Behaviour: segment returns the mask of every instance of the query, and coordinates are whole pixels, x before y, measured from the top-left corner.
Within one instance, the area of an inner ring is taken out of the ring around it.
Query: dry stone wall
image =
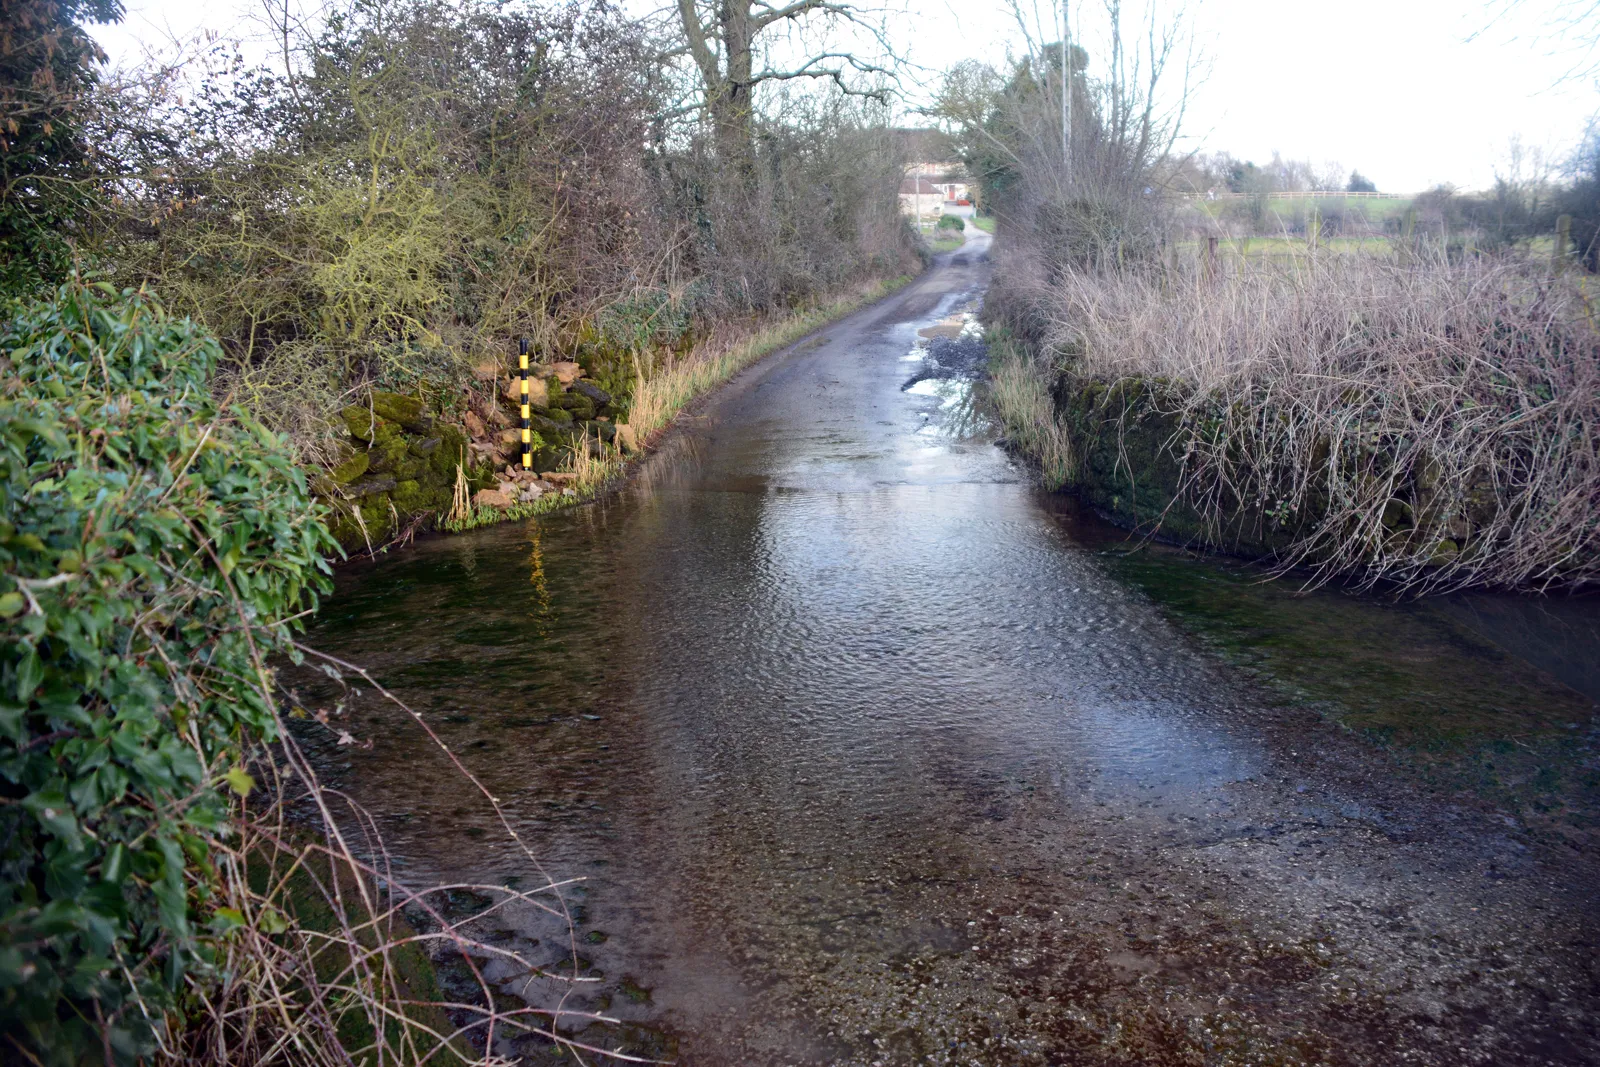
[[[340,415],[346,434],[338,447],[337,462],[312,477],[313,490],[331,509],[330,528],[346,551],[382,546],[405,531],[430,528],[453,509],[458,476],[466,481],[468,497],[476,503],[520,503],[529,488],[521,485],[520,380],[497,365],[487,365],[479,376],[489,388],[469,399],[459,426],[430,412],[420,397],[374,390],[364,401],[344,408]],[[568,485],[572,475],[556,473],[576,448],[598,449],[614,444],[631,452],[637,445],[628,427],[614,423],[614,398],[575,363],[559,362],[532,367],[530,389],[531,424],[534,434],[533,472],[541,477],[536,485]]]

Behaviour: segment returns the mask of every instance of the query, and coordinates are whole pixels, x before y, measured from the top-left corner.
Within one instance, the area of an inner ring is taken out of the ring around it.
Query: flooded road
[[[423,543],[391,559],[345,571],[309,642],[364,665],[426,717],[508,808],[552,876],[584,879],[571,891],[587,984],[571,1002],[625,1021],[587,1027],[585,1042],[688,1064],[1515,1064],[1600,1062],[1593,846],[1595,703],[1582,686],[1589,607],[1576,609],[1571,671],[1491,637],[1487,623],[1522,610],[1488,598],[1434,609],[1263,585],[1245,568],[1122,543],[1121,535],[1034,489],[968,405],[972,315],[987,283],[987,237],[976,234],[915,285],[749,371],[690,419],[619,496],[566,514]],[[516,887],[542,881],[473,793],[398,711],[366,693],[348,702],[348,727],[373,747],[325,751],[331,777],[373,812],[405,881],[468,880]],[[496,916],[487,934],[556,966],[569,940],[529,908]],[[497,973],[506,998],[549,999],[550,982]],[[571,1061],[529,1037],[496,1049],[537,1063]]]

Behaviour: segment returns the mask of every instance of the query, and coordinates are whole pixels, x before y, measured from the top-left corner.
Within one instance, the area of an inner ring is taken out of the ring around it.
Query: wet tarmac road
[[[988,284],[987,237],[978,234],[910,288],[749,371],[692,416],[617,498],[563,515],[423,544],[393,559],[346,572],[311,642],[362,663],[426,715],[505,802],[556,878],[573,877],[588,985],[576,1000],[626,1022],[588,1027],[584,1040],[692,1064],[1511,1064],[1600,1062],[1593,865],[1586,839],[1543,839],[1490,803],[1436,786],[1313,710],[1283,707],[1181,628],[1093,551],[1094,522],[1039,494],[969,411],[962,329]],[[368,694],[351,702],[351,721],[373,749],[327,755],[330,772],[377,816],[404,877],[526,884],[537,876],[497,832],[488,812],[398,715]],[[568,940],[533,911],[511,908],[485,929],[508,946],[557,960]],[[1540,698],[1591,727],[1592,705],[1551,682]],[[553,984],[505,973],[501,992],[539,1003]],[[498,1050],[544,1062],[533,1038]]]

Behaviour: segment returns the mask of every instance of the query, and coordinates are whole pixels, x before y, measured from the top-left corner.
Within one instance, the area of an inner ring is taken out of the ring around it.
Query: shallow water
[[[506,807],[553,877],[584,879],[572,893],[590,984],[576,1000],[631,1024],[589,1026],[583,1040],[691,1064],[1584,1063],[1600,1058],[1589,837],[1594,801],[1594,700],[1581,694],[1593,605],[1559,605],[1561,638],[1539,638],[1519,601],[1405,605],[1325,591],[1306,597],[1243,566],[1144,546],[1032,488],[973,411],[960,329],[988,278],[979,234],[918,285],[746,374],[682,429],[619,496],[572,512],[420,544],[394,558],[345,570],[310,643],[364,665],[426,717]],[[347,700],[348,727],[373,746],[320,749],[327,771],[374,813],[402,878],[528,885],[543,879],[497,830],[488,809],[397,710],[366,693]],[[531,910],[496,919],[504,943],[559,959],[568,940]],[[503,994],[540,1003],[551,982],[501,975]],[[548,1047],[531,1038],[499,1049],[543,1063]],[[331,703],[338,695],[302,675],[304,698]]]

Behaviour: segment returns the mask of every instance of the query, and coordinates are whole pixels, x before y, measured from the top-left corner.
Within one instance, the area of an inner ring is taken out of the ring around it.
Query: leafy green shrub
[[[953,230],[957,232],[963,232],[965,228],[965,224],[962,218],[958,216],[945,214],[947,215],[941,215],[936,225],[936,229],[946,229]]]
[[[0,776],[0,1045],[19,1045],[43,1063],[103,1062],[107,1048],[123,1063],[147,1054],[181,1001],[184,977],[209,969],[214,941],[239,919],[217,907],[211,854],[230,826],[227,790],[250,792],[242,754],[278,730],[264,658],[288,648],[291,618],[327,590],[331,540],[284,440],[236,409],[220,409],[209,391],[219,345],[187,320],[170,319],[148,296],[70,282],[50,301],[19,312],[0,332]]]

